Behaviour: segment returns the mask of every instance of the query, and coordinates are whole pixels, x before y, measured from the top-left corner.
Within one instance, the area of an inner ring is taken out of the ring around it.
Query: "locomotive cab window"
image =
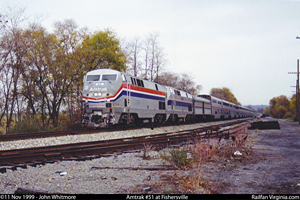
[[[87,77],[86,81],[99,81],[100,79],[100,75],[87,75]]]
[[[127,82],[126,79],[127,78],[123,75],[125,74],[122,74],[122,80],[123,82]]]
[[[116,81],[117,77],[117,74],[110,74],[112,75],[108,74],[104,74],[103,76],[102,74],[102,81],[106,80],[111,81]]]

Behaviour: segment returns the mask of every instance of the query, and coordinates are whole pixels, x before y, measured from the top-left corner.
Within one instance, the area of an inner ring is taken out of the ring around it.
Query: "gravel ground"
[[[249,194],[271,193],[288,194],[300,194],[300,131],[299,126],[295,123],[280,121],[281,130],[249,130],[245,148],[239,151],[248,153],[239,159],[233,158],[226,159],[215,157],[214,161],[207,163],[201,165],[201,169],[202,183],[201,187],[185,187],[184,183],[187,176],[191,177],[196,174],[197,169],[175,170],[145,170],[149,168],[162,167],[165,163],[160,159],[157,151],[153,151],[149,152],[150,159],[145,161],[142,157],[143,152],[126,153],[85,161],[63,161],[50,164],[41,165],[34,167],[28,166],[27,169],[17,168],[17,170],[9,170],[5,173],[0,173],[0,194],[11,194],[15,192],[17,188],[23,188],[42,191],[50,193],[87,194],[85,193],[98,194],[139,193],[146,193],[141,189],[149,187],[152,189],[147,193],[196,193]],[[176,128],[182,129],[182,125]],[[134,169],[127,169],[130,167],[134,167]]]
[[[146,182],[151,183],[159,179],[159,173],[156,171],[133,170],[107,169],[104,168],[108,167],[112,168],[117,167],[141,167],[145,166],[150,167],[160,167],[162,164],[159,159],[152,159],[151,161],[143,160],[140,153],[127,153],[119,155],[99,158],[88,161],[68,161],[56,162],[52,164],[46,164],[41,166],[33,167],[28,166],[27,170],[19,168],[15,171],[9,170],[6,173],[0,174],[0,194],[13,194],[17,188],[26,188],[26,189],[43,191],[47,193],[91,194],[111,194],[116,193],[129,187],[133,187],[137,184],[141,184],[146,181],[148,176],[151,176],[151,180]],[[158,157],[154,153],[152,157]]]
[[[195,193],[234,194],[300,194],[300,133],[300,129],[298,123],[279,121],[281,130],[248,130],[248,136],[244,146],[238,149],[243,155],[234,157],[233,154],[230,158],[218,157],[216,156],[212,162],[206,163],[201,165],[202,171],[201,176],[204,180],[200,188],[190,187],[189,190],[180,188],[178,184],[179,178],[169,179],[168,183],[173,188],[172,193]],[[152,193],[161,193],[165,191],[153,185]],[[195,170],[186,170],[190,177],[196,174]],[[275,119],[267,118],[266,121]]]

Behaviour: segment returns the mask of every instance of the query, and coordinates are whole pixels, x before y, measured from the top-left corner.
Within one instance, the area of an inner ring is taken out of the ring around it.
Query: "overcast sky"
[[[26,15],[31,17],[40,16],[44,18],[41,24],[51,32],[55,21],[62,21],[66,19],[73,19],[81,27],[85,27],[93,31],[110,28],[116,32],[117,36],[129,40],[139,36],[142,40],[150,33],[159,32],[159,45],[164,48],[169,64],[166,69],[178,73],[187,73],[192,75],[196,83],[202,85],[203,89],[201,93],[209,93],[212,88],[228,87],[242,105],[252,105],[269,104],[269,100],[276,96],[285,95],[290,98],[295,90],[292,86],[296,84],[296,75],[289,75],[288,72],[295,72],[297,68],[297,60],[300,56],[300,40],[296,40],[296,36],[300,36],[300,1],[292,0],[222,0],[218,1],[210,0],[93,0],[0,0],[0,13],[7,7],[21,6],[26,8]]]

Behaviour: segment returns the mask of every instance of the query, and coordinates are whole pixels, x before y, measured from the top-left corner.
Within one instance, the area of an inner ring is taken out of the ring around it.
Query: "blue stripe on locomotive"
[[[192,106],[192,104],[187,102],[178,101],[172,100],[168,100],[167,106],[168,104],[168,106],[171,105],[179,106],[184,107]]]
[[[130,97],[134,97],[148,99],[161,101],[165,101],[165,98],[164,97],[160,97],[146,94],[143,94],[135,92],[130,91]],[[124,96],[128,97],[127,96],[128,91],[124,90],[117,96],[117,98],[113,100],[110,100],[110,102],[114,102],[116,101],[123,96]],[[104,103],[108,101],[106,100],[103,100],[99,101],[88,101],[88,103]],[[83,102],[85,102],[84,99]]]

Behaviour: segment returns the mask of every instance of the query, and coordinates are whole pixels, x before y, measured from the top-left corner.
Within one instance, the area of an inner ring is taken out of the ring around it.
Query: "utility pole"
[[[288,74],[297,74],[296,87],[296,118],[298,119],[299,123],[300,126],[299,111],[299,59],[297,59],[297,72],[288,72]],[[296,39],[300,39],[300,37],[297,36]]]

